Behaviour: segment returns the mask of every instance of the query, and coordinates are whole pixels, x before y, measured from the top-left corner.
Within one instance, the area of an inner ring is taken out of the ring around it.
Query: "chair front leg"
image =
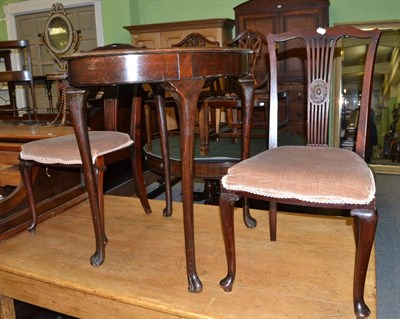
[[[220,198],[220,208],[222,227],[223,235],[224,239],[227,262],[228,271],[226,277],[220,281],[220,285],[222,289],[226,292],[230,292],[232,288],[235,277],[236,271],[236,258],[235,249],[234,226],[234,204],[239,198],[239,196],[233,194],[227,193],[221,193]]]
[[[353,294],[354,309],[357,319],[366,318],[370,315],[370,310],[364,301],[364,292],[366,276],[371,252],[375,235],[378,217],[377,212],[373,210],[352,209],[350,213],[355,218],[356,236],[356,246],[357,244],[356,258],[354,275]]]

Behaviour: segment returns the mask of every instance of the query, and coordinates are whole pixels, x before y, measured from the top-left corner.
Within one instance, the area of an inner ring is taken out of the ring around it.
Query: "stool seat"
[[[82,165],[82,163],[76,139],[75,134],[70,134],[62,136],[30,142],[23,145],[20,155],[20,159],[38,162],[45,164]],[[128,134],[114,131],[90,131],[89,134],[92,156],[92,162],[95,163],[97,157],[121,149],[128,147],[134,143]]]

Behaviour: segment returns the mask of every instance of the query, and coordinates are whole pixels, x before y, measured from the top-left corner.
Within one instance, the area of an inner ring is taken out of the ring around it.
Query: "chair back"
[[[263,54],[263,47],[265,48],[267,44],[264,35],[257,31],[248,29],[241,33],[231,41],[226,43],[226,47],[251,49],[253,52],[249,58],[249,67],[250,73],[254,76],[255,80],[255,90],[266,85],[268,81],[268,72],[266,72],[261,76],[256,72],[258,65],[261,61]]]
[[[189,34],[183,39],[179,42],[170,46],[173,47],[188,47],[192,48],[213,47],[219,47],[220,43],[218,41],[214,41],[207,39],[204,35],[194,32]],[[212,95],[210,96],[221,95],[222,90],[221,85],[219,79],[206,79],[203,89],[209,88],[209,92],[205,94],[207,96]],[[201,94],[204,95],[204,90]]]
[[[199,33],[194,32],[189,34],[183,39],[179,42],[175,44],[172,44],[171,47],[219,47],[220,43],[217,41],[213,41],[208,39],[203,35]]]
[[[281,44],[288,40],[298,39],[304,42],[306,53],[307,87],[307,145],[316,146],[329,146],[329,140],[331,107],[340,106],[337,102],[332,100],[332,92],[334,64],[341,56],[341,38],[350,37],[369,40],[365,42],[367,47],[364,64],[362,88],[360,92],[361,96],[356,137],[355,152],[364,159],[365,155],[366,142],[370,112],[370,106],[374,64],[377,47],[380,36],[380,31],[376,29],[367,31],[360,30],[354,27],[338,26],[337,27],[301,30],[296,30],[280,34],[268,34],[267,39],[270,64],[270,119],[269,148],[277,147],[278,111],[278,72],[280,68],[278,64],[277,53],[281,53],[286,49]]]

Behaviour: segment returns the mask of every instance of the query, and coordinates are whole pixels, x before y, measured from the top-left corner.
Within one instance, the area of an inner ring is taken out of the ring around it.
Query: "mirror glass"
[[[62,50],[66,49],[69,43],[70,39],[70,31],[69,26],[66,20],[61,18],[62,17],[54,17],[51,21],[48,26],[48,30],[47,31],[50,44],[56,49],[61,51]]]
[[[370,23],[363,25],[353,25],[362,29],[380,28],[382,32],[377,51],[374,71],[373,90],[371,100],[372,110],[371,114],[370,131],[368,138],[370,146],[370,156],[369,163],[373,165],[386,166],[396,166],[395,172],[400,166],[400,123],[399,119],[400,111],[400,71],[399,67],[400,59],[400,21],[392,21],[386,25],[384,22]],[[350,115],[355,115],[360,99],[359,93],[361,90],[363,70],[359,68],[359,63],[365,56],[366,45],[363,41],[355,42],[345,38],[343,45],[343,50],[342,91],[341,131],[344,135],[346,128],[353,119]]]

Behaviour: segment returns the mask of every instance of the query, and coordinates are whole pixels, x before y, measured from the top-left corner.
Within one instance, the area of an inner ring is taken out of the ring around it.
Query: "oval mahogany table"
[[[197,100],[206,78],[232,76],[241,78],[244,95],[244,126],[248,127],[243,136],[242,158],[248,157],[249,147],[249,135],[251,116],[251,108],[254,90],[252,78],[248,75],[248,55],[252,52],[246,49],[206,48],[138,49],[125,49],[92,51],[74,54],[66,57],[68,65],[68,80],[70,85],[77,88],[104,86],[112,86],[126,84],[160,83],[164,89],[170,92],[177,104],[179,117],[182,170],[182,179],[184,222],[184,229],[188,286],[189,292],[201,292],[202,284],[197,274],[195,259],[193,205],[193,182],[192,178],[195,117],[197,109]],[[90,148],[83,104],[81,99],[74,94],[69,99],[69,105],[71,116],[78,142],[84,168],[84,177],[89,197],[96,238],[96,251],[91,260],[93,265],[100,265],[104,259],[105,244],[102,238],[95,179],[90,157]],[[140,154],[141,150],[140,125],[140,115],[131,134],[135,142],[136,153]],[[141,161],[140,156],[135,156],[137,161]],[[136,103],[136,110],[140,105]]]

